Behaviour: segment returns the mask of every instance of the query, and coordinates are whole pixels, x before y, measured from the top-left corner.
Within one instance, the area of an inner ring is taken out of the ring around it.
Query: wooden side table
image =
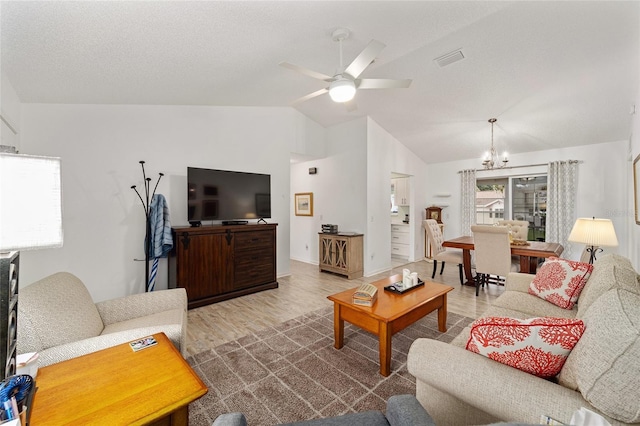
[[[134,352],[128,343],[120,345],[48,366],[39,369],[36,380],[37,390],[33,403],[30,424],[35,426],[72,424],[111,425],[188,425],[188,404],[203,396],[208,390],[164,333],[154,334],[157,345]]]
[[[363,234],[350,232],[342,232],[335,234],[319,232],[319,270],[331,272],[344,275],[349,279],[359,278],[363,276]]]

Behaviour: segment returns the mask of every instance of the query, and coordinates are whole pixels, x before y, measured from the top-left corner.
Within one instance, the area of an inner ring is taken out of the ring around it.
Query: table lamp
[[[9,153],[0,153],[0,341],[0,380],[15,373],[16,344],[19,260],[19,251],[37,249],[61,247],[63,242],[61,187],[61,162],[59,158],[35,156]]]
[[[611,219],[594,218],[578,218],[575,223],[569,236],[568,241],[573,242],[582,243],[587,245],[586,251],[590,253],[590,258],[589,263],[592,264],[596,258],[596,252],[603,251],[600,247],[605,246],[618,246],[618,242]]]

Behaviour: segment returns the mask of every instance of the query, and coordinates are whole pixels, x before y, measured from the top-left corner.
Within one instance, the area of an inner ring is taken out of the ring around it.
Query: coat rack
[[[134,184],[130,187],[136,192],[142,204],[144,210],[146,230],[145,233],[145,287],[146,291],[150,291],[149,286],[149,270],[150,254],[152,250],[151,232],[150,217],[150,205],[159,183],[164,174],[160,173],[152,193],[150,195],[150,188],[151,178],[147,177],[144,166],[145,161],[138,161],[141,165],[144,182],[145,192],[145,197],[144,199]]]

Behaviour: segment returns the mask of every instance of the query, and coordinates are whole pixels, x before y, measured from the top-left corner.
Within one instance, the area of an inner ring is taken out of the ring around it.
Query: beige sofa
[[[640,424],[640,287],[637,274],[628,259],[610,253],[596,260],[593,271],[573,310],[565,310],[526,292],[534,275],[511,273],[508,277],[504,292],[482,316],[502,316],[522,319],[541,316],[579,318],[585,322],[585,332],[569,356],[557,378],[557,383],[534,376],[464,349],[470,332],[469,326],[450,344],[428,339],[417,339],[410,348],[408,359],[408,371],[416,377],[416,396],[438,425],[481,424],[502,421],[538,423],[543,414],[567,424],[575,410],[585,407],[604,416],[612,425]]]
[[[85,286],[80,279],[70,273],[60,272],[44,278],[19,290],[17,347],[18,353],[39,352],[39,366],[44,366],[120,344],[163,331],[180,351],[185,355],[187,318],[187,300],[186,291],[182,288],[138,294],[95,304]]]

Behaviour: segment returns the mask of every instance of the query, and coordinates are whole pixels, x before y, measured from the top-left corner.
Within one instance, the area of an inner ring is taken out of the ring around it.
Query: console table
[[[37,389],[33,402],[30,422],[33,426],[70,424],[113,425],[188,425],[188,404],[207,393],[207,388],[163,332],[154,335],[157,345],[134,352],[128,343],[123,344],[96,352],[40,368],[36,377]]]
[[[363,234],[355,233],[338,233],[334,234],[319,232],[319,270],[332,272],[344,275],[349,279],[359,278],[363,276]]]
[[[244,295],[278,287],[276,276],[276,224],[249,224],[245,225],[219,225],[195,227],[172,227],[174,246],[169,259],[169,288],[182,287],[187,291],[189,309]]]

